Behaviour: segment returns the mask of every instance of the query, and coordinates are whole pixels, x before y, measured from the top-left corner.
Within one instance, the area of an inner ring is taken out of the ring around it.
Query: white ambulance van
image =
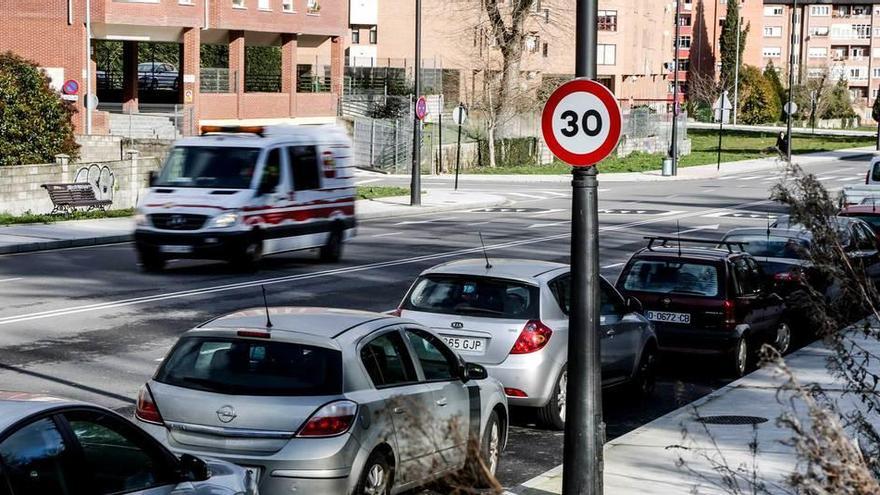
[[[136,215],[135,242],[141,265],[147,271],[163,270],[167,260],[179,258],[224,260],[243,267],[253,268],[264,255],[319,247],[321,260],[332,262],[340,260],[343,243],[353,237],[356,232],[354,171],[350,138],[337,126],[276,126],[225,127],[203,126],[201,136],[182,139],[175,144],[160,171],[150,176],[150,188],[139,200]]]

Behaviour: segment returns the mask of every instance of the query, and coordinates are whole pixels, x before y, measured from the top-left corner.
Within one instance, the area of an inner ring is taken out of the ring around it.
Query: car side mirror
[[[150,171],[148,174],[148,186],[150,187],[154,187],[157,181],[158,177],[158,175],[156,171]]]
[[[465,363],[464,367],[464,371],[462,375],[462,379],[465,383],[471,380],[482,380],[488,378],[488,373],[486,369],[482,366],[478,364],[474,363]]]
[[[642,304],[636,297],[629,296],[626,300],[626,305],[628,312],[641,314],[645,311]]]
[[[211,472],[206,462],[199,458],[188,454],[184,454],[180,457],[178,466],[181,477],[184,481],[197,482],[208,480],[211,476]]]

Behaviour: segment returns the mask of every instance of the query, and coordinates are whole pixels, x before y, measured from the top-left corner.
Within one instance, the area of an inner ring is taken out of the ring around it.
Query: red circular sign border
[[[424,96],[420,96],[416,103],[416,115],[419,120],[424,120],[428,113],[427,100]],[[420,116],[420,105],[423,105],[424,111]]]
[[[79,82],[74,79],[67,79],[62,85],[62,93],[70,95],[76,95],[79,90]],[[75,87],[75,89],[67,92],[67,89],[72,83]]]
[[[579,167],[588,167],[593,166],[609,156],[617,145],[620,139],[622,122],[619,106],[613,93],[606,87],[595,81],[588,79],[576,79],[563,84],[552,93],[545,105],[542,115],[542,132],[547,145],[556,157],[572,166]],[[557,106],[563,98],[575,92],[587,92],[597,97],[608,109],[611,121],[609,134],[605,142],[593,152],[584,154],[572,153],[563,148],[554,135],[552,127],[553,114]]]

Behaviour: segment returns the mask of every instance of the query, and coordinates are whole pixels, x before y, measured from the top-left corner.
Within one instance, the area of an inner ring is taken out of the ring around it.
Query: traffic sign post
[[[457,140],[457,147],[455,171],[455,175],[454,190],[458,189],[459,174],[460,168],[461,144],[462,127],[467,118],[467,110],[463,103],[461,103],[453,110],[452,115],[453,121],[458,125]]]
[[[549,97],[542,116],[542,130],[545,142],[557,157],[573,166],[572,225],[570,270],[571,284],[568,354],[566,369],[566,407],[562,485],[562,495],[601,495],[603,491],[602,471],[605,430],[602,418],[602,396],[599,310],[600,298],[598,223],[598,186],[596,164],[608,156],[619,142],[622,117],[616,98],[608,89],[595,81],[597,54],[597,0],[577,0],[576,15],[576,79],[562,85]]]
[[[717,170],[720,171],[721,156],[722,144],[723,126],[733,108],[731,104],[726,91],[716,100],[714,107],[716,120],[718,120],[719,126],[717,160]]]

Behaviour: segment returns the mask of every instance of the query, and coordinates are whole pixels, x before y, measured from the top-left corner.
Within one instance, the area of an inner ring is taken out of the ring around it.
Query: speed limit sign
[[[593,166],[611,154],[618,143],[621,132],[621,112],[616,99],[609,89],[597,82],[587,79],[575,79],[564,84],[554,91],[545,105],[542,116],[542,132],[546,143],[553,154],[561,160],[573,166],[582,167]]]

